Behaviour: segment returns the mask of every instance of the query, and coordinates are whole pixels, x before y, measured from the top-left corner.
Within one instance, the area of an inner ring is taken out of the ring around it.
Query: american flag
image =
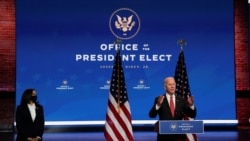
[[[186,67],[184,56],[184,52],[182,48],[177,62],[175,73],[176,87],[176,94],[181,96],[186,99],[187,99],[188,96],[192,96],[191,95],[189,84],[187,72]],[[188,133],[187,135],[186,133],[186,141],[198,141],[197,135],[195,134]],[[194,119],[187,116],[185,116],[185,120],[194,120]]]
[[[120,54],[120,50],[118,50],[116,54],[115,61],[113,67],[111,82],[109,93],[107,110],[106,117],[105,127],[104,131],[104,135],[107,141],[133,141],[133,134],[131,118],[130,104],[129,104],[127,92],[126,88],[124,75]]]

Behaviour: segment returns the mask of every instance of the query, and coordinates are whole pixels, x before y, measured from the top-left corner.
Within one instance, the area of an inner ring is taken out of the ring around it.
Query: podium
[[[157,121],[157,123],[155,125],[155,131],[159,133],[160,134],[184,134],[191,133],[200,134],[204,133],[204,124],[202,120],[159,120],[161,121]]]

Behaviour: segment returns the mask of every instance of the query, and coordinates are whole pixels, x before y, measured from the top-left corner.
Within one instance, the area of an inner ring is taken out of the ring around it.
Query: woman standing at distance
[[[43,106],[37,103],[37,95],[35,89],[26,89],[23,93],[20,105],[17,106],[15,118],[16,118],[16,120],[17,136],[16,141],[42,141],[42,138],[44,130],[44,115]]]

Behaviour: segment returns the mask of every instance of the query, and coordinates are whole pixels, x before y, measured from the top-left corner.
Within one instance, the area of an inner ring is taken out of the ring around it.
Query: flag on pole
[[[131,117],[130,105],[129,102],[126,88],[124,74],[122,66],[122,63],[120,55],[120,50],[118,50],[116,54],[115,61],[113,66],[113,70],[111,79],[111,83],[109,93],[107,110],[106,117],[105,127],[104,131],[104,135],[107,141],[133,141],[133,135]]]
[[[181,52],[180,52],[176,67],[175,72],[175,77],[174,75],[176,82],[176,94],[186,99],[186,98],[188,98],[186,97],[191,95],[189,84],[188,77],[187,73],[186,66],[185,62],[183,49],[181,49]]]
[[[176,94],[186,99],[187,99],[188,96],[192,96],[191,95],[189,84],[187,72],[186,67],[184,55],[184,52],[182,48],[181,47],[181,52],[180,52],[176,67],[175,73],[176,87]],[[197,135],[195,134],[188,133],[187,135],[186,133],[186,141],[198,141]],[[184,120],[194,120],[194,119],[187,116],[186,115]]]

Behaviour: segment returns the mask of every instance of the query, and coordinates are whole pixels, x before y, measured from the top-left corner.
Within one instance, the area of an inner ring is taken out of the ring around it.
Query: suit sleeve
[[[155,105],[156,107],[157,99],[159,98],[155,98],[154,103],[152,107],[149,112],[149,117],[151,118],[155,118],[157,116],[158,112],[158,110],[157,112]]]
[[[38,131],[38,135],[36,135],[42,138],[44,131],[44,123],[45,125],[44,113],[43,106],[39,105],[39,113],[38,128],[39,128]]]
[[[197,114],[197,111],[195,106],[194,110],[189,107],[187,111],[186,112],[187,116],[192,117],[190,118],[195,118]]]
[[[24,137],[27,138],[28,138],[28,134],[27,136],[25,129],[22,127],[26,127],[24,125],[23,117],[22,119],[23,115],[22,115],[24,110],[23,109],[21,106],[18,106],[16,110],[16,116],[15,114],[16,122],[16,126],[18,134],[19,134]]]
[[[195,118],[197,113],[196,107],[193,108],[195,109],[189,108],[191,107],[186,104],[185,107],[186,105],[185,109],[184,113],[185,111],[185,115],[189,116],[187,117]]]

